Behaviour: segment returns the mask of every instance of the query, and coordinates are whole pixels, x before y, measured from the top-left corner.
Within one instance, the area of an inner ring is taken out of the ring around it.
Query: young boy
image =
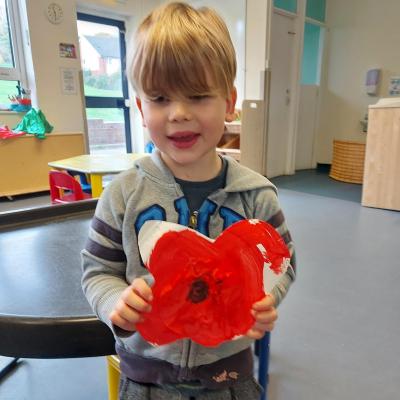
[[[241,219],[256,218],[267,221],[277,228],[293,254],[293,245],[277,199],[275,187],[264,177],[242,166],[230,158],[220,157],[215,149],[224,131],[224,122],[233,120],[236,98],[234,83],[236,68],[235,53],[226,25],[214,11],[206,8],[195,9],[184,3],[170,3],[155,10],[144,20],[138,29],[130,77],[137,94],[137,105],[157,151],[137,161],[134,168],[119,175],[109,184],[99,201],[91,227],[87,244],[83,252],[83,289],[96,314],[112,329],[116,339],[116,348],[121,360],[121,372],[120,399],[189,399],[206,400],[229,399],[254,400],[260,397],[259,385],[253,380],[252,342],[273,329],[277,314],[276,309],[295,277],[292,265],[270,294],[253,305],[254,326],[241,339],[225,342],[216,348],[206,348],[188,339],[179,340],[167,345],[155,346],[145,341],[135,329],[135,324],[143,319],[151,308],[153,279],[140,260],[137,239],[141,226],[148,220],[164,220],[190,226],[214,239],[229,225]]]

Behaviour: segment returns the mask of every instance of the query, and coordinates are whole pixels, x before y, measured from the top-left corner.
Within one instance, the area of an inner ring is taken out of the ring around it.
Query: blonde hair
[[[223,20],[214,10],[204,7],[196,9],[185,3],[175,2],[167,4],[156,9],[142,21],[136,34],[135,48],[130,69],[130,77],[133,85],[138,94],[145,94],[149,96],[158,96],[173,93],[179,96],[188,96],[205,95],[217,92],[227,99],[233,88],[236,71],[236,62],[235,51],[227,28]]]

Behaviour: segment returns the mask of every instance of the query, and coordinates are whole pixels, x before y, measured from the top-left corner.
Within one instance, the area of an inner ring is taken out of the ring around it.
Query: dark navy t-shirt
[[[176,178],[175,177],[176,182],[180,185],[187,201],[191,213],[198,210],[201,206],[204,200],[212,193],[221,188],[225,187],[227,169],[228,165],[226,160],[222,158],[222,165],[220,173],[215,177],[207,181],[196,182],[192,181],[188,181]]]

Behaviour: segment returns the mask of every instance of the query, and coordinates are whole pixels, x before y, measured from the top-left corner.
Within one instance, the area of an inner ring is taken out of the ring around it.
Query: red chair
[[[91,198],[91,194],[84,193],[80,184],[76,179],[67,173],[59,171],[51,170],[49,173],[50,195],[52,203],[67,203]]]

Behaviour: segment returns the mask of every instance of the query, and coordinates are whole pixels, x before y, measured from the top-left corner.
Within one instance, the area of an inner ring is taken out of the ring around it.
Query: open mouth
[[[172,135],[167,138],[173,143],[173,145],[179,148],[187,148],[192,146],[196,143],[199,136],[201,136],[197,133],[189,132],[180,132]]]

